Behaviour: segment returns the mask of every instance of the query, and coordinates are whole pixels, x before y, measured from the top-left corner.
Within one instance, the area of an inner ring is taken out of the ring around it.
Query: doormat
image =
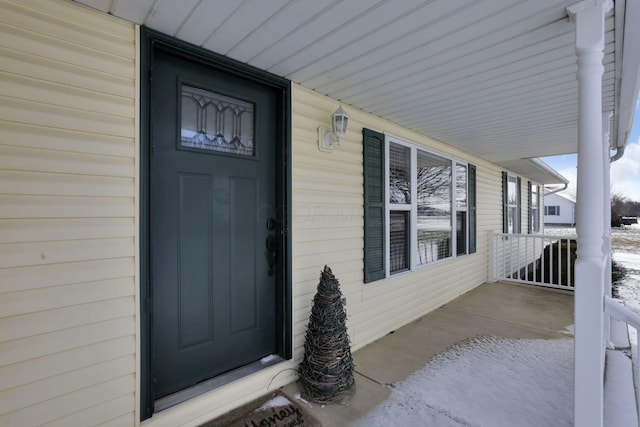
[[[293,401],[282,392],[278,391],[261,397],[218,418],[201,425],[200,427],[322,427],[322,424],[305,409]]]

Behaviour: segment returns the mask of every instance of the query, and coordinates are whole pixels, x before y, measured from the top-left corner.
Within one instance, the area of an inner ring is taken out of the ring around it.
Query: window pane
[[[410,162],[410,148],[392,143],[389,146],[389,199],[390,203],[399,204],[411,204]]]
[[[510,176],[509,175],[508,184],[508,204],[511,205],[516,205],[517,203],[517,182],[516,177]]]
[[[456,213],[456,254],[458,255],[467,254],[467,241],[466,236],[467,220],[466,222],[467,213],[462,211],[461,213],[460,211]]]
[[[456,166],[456,207],[461,208],[467,207],[467,166],[458,164]]]
[[[254,105],[248,102],[223,95],[217,93],[183,85],[182,89],[181,118],[181,146],[191,148],[252,156],[254,155]]]
[[[450,241],[452,232],[451,203],[452,164],[450,160],[418,150],[417,163],[417,206],[418,264],[424,264],[451,256]]]
[[[517,215],[517,208],[515,207],[509,207],[508,212],[508,233],[512,234],[516,232],[515,229],[515,222]]]
[[[391,273],[409,269],[409,236],[408,232],[409,226],[409,211],[392,211],[390,214],[390,270]]]
[[[451,237],[451,232],[433,232],[418,229],[418,264],[422,265],[434,262],[438,260],[450,257],[451,253],[450,245]]]
[[[530,213],[530,228],[531,232],[540,232],[540,198],[539,185],[530,183],[531,200]]]

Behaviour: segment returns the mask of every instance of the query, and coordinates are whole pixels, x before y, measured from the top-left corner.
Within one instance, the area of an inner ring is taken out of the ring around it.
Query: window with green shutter
[[[424,147],[363,128],[364,204],[364,282],[369,283],[403,271],[409,271],[431,263],[474,253],[477,247],[476,190],[476,166],[454,158],[429,150]]]
[[[506,172],[502,172],[503,196],[503,233],[514,234],[519,234],[521,231],[521,178]]]

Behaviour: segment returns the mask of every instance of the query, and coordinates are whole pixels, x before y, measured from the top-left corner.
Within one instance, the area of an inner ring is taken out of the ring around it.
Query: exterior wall
[[[575,203],[568,199],[557,194],[551,194],[545,197],[545,206],[560,206],[560,215],[558,216],[544,215],[544,223],[548,225],[575,225]]]
[[[302,358],[305,331],[321,270],[325,264],[329,265],[338,278],[347,301],[349,331],[354,351],[442,305],[487,280],[489,252],[489,231],[501,231],[502,217],[501,168],[371,115],[347,107],[350,116],[349,131],[332,153],[322,152],[317,149],[317,127],[329,127],[329,115],[339,106],[336,101],[294,84],[292,90],[292,235],[292,263],[294,358],[237,381],[203,396],[157,414],[142,424],[148,426],[197,425],[265,393],[295,380],[295,371]],[[386,132],[477,165],[477,253],[439,263],[414,272],[363,285],[363,206],[362,127]]]
[[[0,0],[0,196],[2,207],[0,217],[0,425],[138,425],[139,386],[138,223],[138,84],[136,26],[63,0]],[[295,369],[301,360],[305,329],[321,268],[327,263],[339,279],[346,299],[354,351],[479,285],[488,279],[489,232],[502,230],[501,168],[369,114],[348,108],[351,118],[349,132],[332,154],[317,149],[317,127],[326,126],[338,102],[293,85],[292,200],[294,359],[271,367],[158,414],[142,424],[149,426],[197,425],[295,379]],[[384,132],[477,165],[477,252],[372,283],[363,284],[362,127]],[[522,206],[523,224],[527,222],[527,210]]]
[[[326,264],[332,268],[346,297],[349,317],[349,330],[354,350],[429,312],[487,280],[488,274],[488,235],[491,230],[500,231],[502,226],[501,168],[371,115],[346,107],[350,115],[349,131],[332,153],[320,152],[317,147],[317,126],[329,126],[329,116],[338,106],[337,102],[306,89],[294,85],[293,116],[293,268],[295,339],[295,355],[301,356],[305,329],[312,299],[316,289],[321,268]],[[443,261],[414,271],[363,285],[362,127],[390,134],[477,165],[477,212],[478,234],[477,253]],[[522,217],[526,221],[526,208]]]
[[[136,47],[134,26],[60,0],[0,0],[0,411],[0,426],[64,426],[98,424],[132,425],[136,416],[136,288],[136,143]]]

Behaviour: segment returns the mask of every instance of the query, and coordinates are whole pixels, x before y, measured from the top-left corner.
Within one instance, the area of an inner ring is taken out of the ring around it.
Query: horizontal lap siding
[[[0,0],[0,206],[0,408],[0,425],[55,425],[134,424],[136,377],[136,212],[136,47],[134,26],[63,0]]]
[[[293,249],[294,333],[295,356],[299,359],[303,351],[304,334],[321,269],[326,263],[331,267],[339,280],[347,301],[349,331],[355,350],[393,330],[429,312],[487,280],[488,274],[488,238],[490,231],[500,231],[502,222],[501,168],[371,115],[346,107],[351,117],[347,134],[330,154],[317,149],[317,128],[330,126],[329,116],[338,107],[338,102],[294,85],[293,98]],[[477,253],[449,260],[390,278],[366,284],[363,283],[363,206],[362,131],[364,127],[400,137],[426,147],[477,165]]]

